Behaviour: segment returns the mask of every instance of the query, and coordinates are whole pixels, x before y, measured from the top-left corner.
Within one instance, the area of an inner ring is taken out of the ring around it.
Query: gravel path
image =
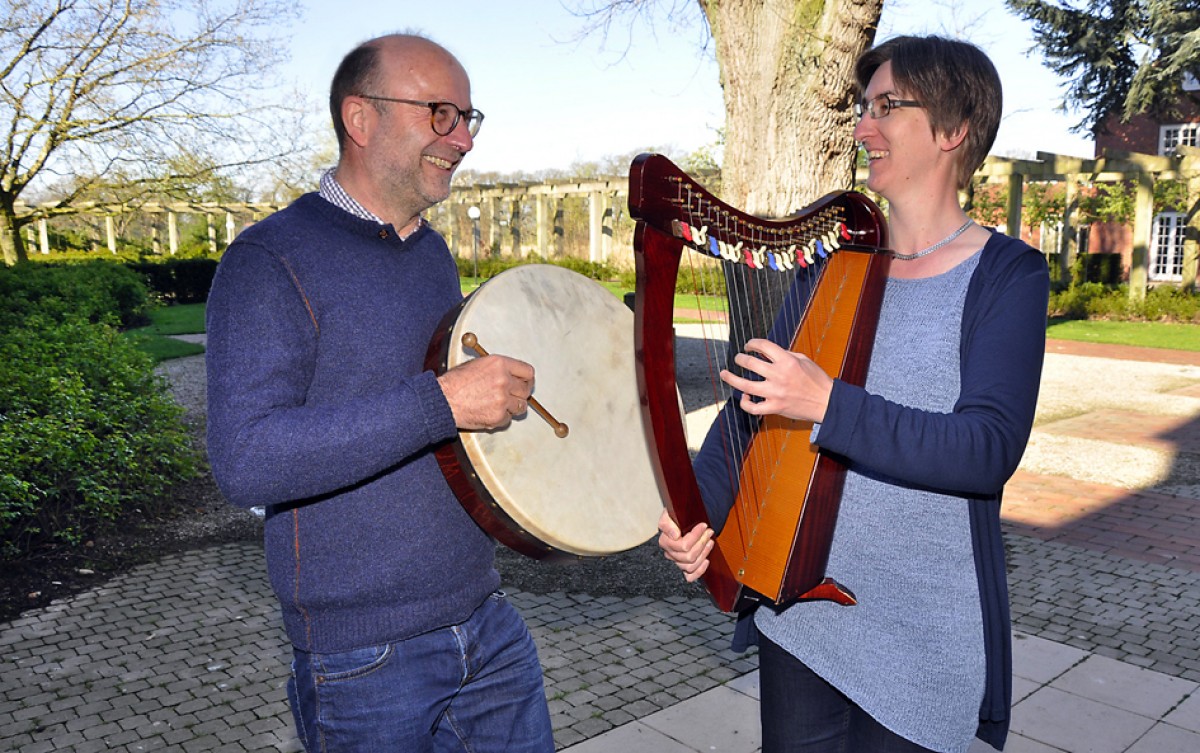
[[[1061,476],[1123,488],[1152,490],[1200,499],[1200,454],[1175,451],[1168,446],[1129,446],[1123,443],[1074,438],[1039,430],[1043,426],[1099,409],[1200,419],[1200,400],[1170,393],[1200,383],[1200,366],[1130,361],[1049,353],[1046,358],[1034,432],[1020,468],[1031,472]],[[627,553],[604,558],[588,559],[566,567],[545,565],[500,548],[497,563],[507,583],[534,593],[560,591],[628,595],[632,592],[654,598],[680,594],[680,583],[674,568],[664,561],[652,541]],[[202,438],[205,395],[204,357],[200,355],[167,361],[159,369],[169,380],[177,400],[186,408],[187,418]],[[262,525],[256,518],[230,505],[215,504],[182,525],[218,529],[234,527],[253,529]],[[700,325],[683,325],[678,328],[677,357],[681,363],[700,365],[707,361]],[[681,376],[681,398],[694,418],[711,389],[704,383]],[[698,365],[691,373],[704,372]]]

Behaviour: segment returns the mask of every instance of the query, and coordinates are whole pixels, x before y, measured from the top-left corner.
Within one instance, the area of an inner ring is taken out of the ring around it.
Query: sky
[[[614,26],[606,39],[599,32],[579,38],[586,21],[569,10],[582,4],[574,0],[490,0],[460,0],[454,3],[374,0],[305,0],[303,15],[291,31],[291,62],[281,73],[312,105],[315,122],[327,127],[326,100],[329,82],[341,57],[359,42],[382,33],[419,30],[458,56],[471,77],[473,106],[486,114],[483,126],[463,167],[482,172],[537,172],[652,148],[683,154],[715,143],[725,117],[717,65],[701,22],[673,23],[666,17],[626,19]],[[937,33],[966,38],[986,50],[998,68],[1005,91],[1004,115],[993,154],[1031,158],[1036,150],[1091,158],[1092,140],[1068,130],[1080,117],[1059,113],[1063,85],[1031,49],[1033,44],[1028,24],[1009,13],[1001,0],[885,0],[877,41],[902,33]],[[660,6],[686,5],[678,0],[662,0]],[[696,8],[685,8],[698,19]]]

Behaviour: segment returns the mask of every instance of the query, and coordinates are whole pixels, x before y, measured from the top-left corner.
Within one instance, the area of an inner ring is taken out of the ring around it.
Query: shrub
[[[461,277],[475,277],[477,269],[479,278],[485,280],[495,276],[508,269],[524,263],[531,262],[509,258],[494,257],[489,255],[479,256],[477,261],[469,256],[456,258],[456,263]]]
[[[1172,287],[1163,286],[1150,289],[1141,305],[1141,317],[1153,321],[1159,320],[1200,323],[1200,295]]]
[[[719,266],[711,264],[707,255],[697,253],[697,257],[704,260],[694,265],[694,269],[689,269],[691,262],[687,255],[695,252],[685,249],[679,272],[675,281],[675,291],[676,295],[722,296],[726,295],[727,287],[726,271]],[[632,291],[636,289],[636,270],[625,270],[618,273],[616,279],[625,290]],[[769,275],[779,274],[775,272],[763,272],[760,274]]]
[[[61,318],[34,312],[20,326],[0,330],[0,560],[25,556],[39,546],[58,542],[72,545],[113,525],[125,511],[136,509],[152,514],[159,512],[169,486],[195,475],[198,456],[180,419],[182,409],[172,400],[162,379],[154,375],[150,361],[107,324],[95,324],[78,317]]]
[[[1111,288],[1093,283],[1088,283],[1090,287],[1099,291],[1087,300],[1084,311],[1084,318],[1107,319],[1126,319],[1134,316],[1133,312],[1134,306],[1129,297],[1128,287],[1124,285]]]
[[[181,304],[206,302],[218,264],[218,259],[204,256],[174,257],[162,260],[145,260],[128,264],[130,268],[144,276],[150,288],[164,301]]]
[[[36,312],[59,321],[79,317],[93,323],[112,323],[128,327],[140,322],[151,304],[147,287],[139,275],[121,265],[107,261],[92,261],[78,264],[26,263],[11,267],[0,267],[0,329],[17,325]]]
[[[1130,299],[1128,285],[1110,286],[1093,282],[1076,285],[1051,294],[1048,312],[1050,316],[1072,319],[1128,319],[1158,321],[1200,322],[1200,298],[1197,294],[1171,287],[1158,287],[1149,290],[1144,300]]]
[[[1077,255],[1072,272],[1072,279],[1078,282],[1102,283],[1111,286],[1118,285],[1122,274],[1121,255],[1113,253],[1091,253]]]
[[[478,276],[483,279],[489,279],[508,269],[525,264],[550,264],[568,269],[591,279],[602,281],[614,281],[622,278],[622,272],[609,262],[595,262],[572,257],[568,257],[552,260],[545,259],[536,254],[532,254],[522,259],[506,258],[495,256],[482,257],[478,259]],[[475,277],[476,260],[468,256],[455,258],[461,277]]]
[[[605,281],[612,281],[620,278],[620,272],[613,264],[606,262],[595,262],[571,257],[567,257],[555,261],[554,263],[594,280]]]

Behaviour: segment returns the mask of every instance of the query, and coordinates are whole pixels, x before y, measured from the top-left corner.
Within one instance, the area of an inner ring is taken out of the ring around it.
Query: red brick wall
[[[1105,150],[1111,150],[1158,154],[1161,125],[1165,123],[1200,122],[1200,103],[1186,97],[1180,102],[1177,114],[1160,119],[1145,115],[1134,116],[1128,123],[1123,123],[1116,117],[1110,117],[1095,134],[1095,157],[1100,158]],[[1122,278],[1127,280],[1132,260],[1132,231],[1131,227],[1106,223],[1096,223],[1091,226],[1089,240],[1089,253],[1115,253],[1121,255]]]
[[[1109,253],[1121,254],[1122,279],[1128,279],[1132,258],[1132,230],[1130,226],[1111,223],[1098,223],[1090,225],[1088,245],[1088,254]]]
[[[1108,131],[1102,130],[1095,135],[1095,157],[1100,158],[1105,150],[1113,150],[1157,154],[1159,141],[1160,124],[1146,115],[1137,115],[1128,123],[1113,122],[1115,118],[1108,120]]]
[[[1134,116],[1128,123],[1121,123],[1117,117],[1110,117],[1095,135],[1095,157],[1100,157],[1105,149],[1109,149],[1154,154],[1158,154],[1160,127],[1163,123],[1200,122],[1200,105],[1190,99],[1186,99],[1179,104],[1181,116],[1162,120],[1145,115]]]

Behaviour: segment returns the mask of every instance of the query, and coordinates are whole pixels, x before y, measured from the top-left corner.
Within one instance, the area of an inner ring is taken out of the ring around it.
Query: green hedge
[[[199,457],[164,380],[155,375],[150,359],[119,334],[117,325],[145,310],[149,298],[139,276],[118,264],[102,262],[59,267],[25,264],[0,270],[0,560],[27,557],[45,546],[74,545],[113,526],[132,512],[153,515],[171,507],[170,487],[196,474]]]
[[[1081,264],[1080,279],[1084,282],[1118,285],[1122,276],[1122,259],[1120,254],[1110,253],[1101,254],[1082,254],[1077,257],[1077,263]]]
[[[218,264],[218,260],[210,257],[189,257],[187,258],[173,258],[161,261],[143,261],[126,263],[130,269],[142,275],[151,289],[165,302],[182,304],[206,302]]]
[[[151,302],[145,282],[139,274],[119,264],[107,261],[91,261],[76,264],[25,263],[12,267],[0,266],[0,329],[9,326],[18,326],[28,317],[36,313],[61,321],[67,318],[82,318],[93,323],[109,322],[128,327],[143,321]]]
[[[1150,289],[1143,300],[1130,299],[1128,285],[1110,286],[1095,282],[1088,282],[1051,293],[1048,316],[1072,319],[1107,319],[1188,322],[1200,323],[1200,295],[1173,287],[1163,286]]]
[[[591,279],[603,281],[613,281],[621,278],[621,272],[614,266],[606,262],[594,262],[568,257],[551,261],[534,254],[522,259],[516,259],[509,257],[485,256],[476,260],[470,257],[456,257],[456,263],[461,277],[468,278],[477,277],[486,280],[514,267],[529,264],[551,264],[571,270]]]
[[[591,279],[606,282],[616,282],[631,292],[636,286],[636,274],[634,270],[623,270],[607,262],[596,262],[568,257],[551,261],[533,255],[521,260],[489,256],[480,258],[477,263],[474,259],[460,257],[456,259],[460,276],[466,278],[473,278],[477,267],[479,278],[486,280],[512,267],[532,263],[551,264],[569,269]],[[697,284],[690,275],[680,274],[676,281],[676,294],[724,295],[725,291],[725,280],[723,275],[710,274],[703,275],[704,289],[697,289]]]

